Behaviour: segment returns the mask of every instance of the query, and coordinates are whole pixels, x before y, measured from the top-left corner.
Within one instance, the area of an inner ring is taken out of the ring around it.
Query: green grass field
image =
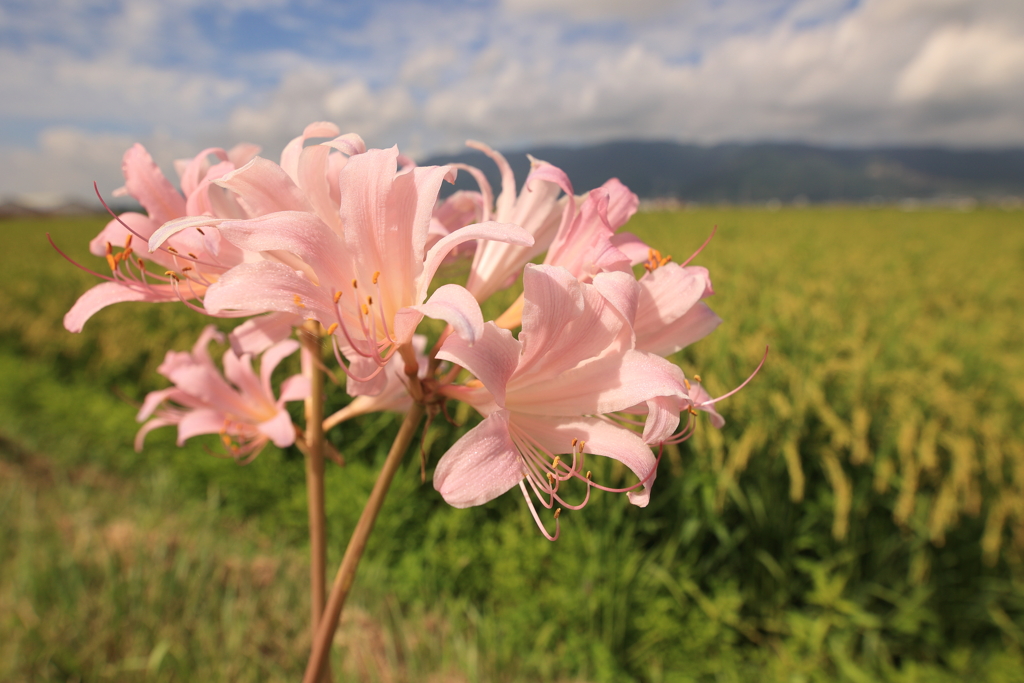
[[[694,263],[709,267],[717,294],[709,301],[726,323],[675,359],[717,395],[742,382],[770,344],[769,362],[749,387],[719,407],[729,423],[719,433],[704,422],[692,440],[667,453],[648,509],[631,508],[622,496],[596,495],[585,511],[562,515],[562,539],[551,545],[538,534],[522,501],[511,494],[481,508],[453,510],[419,480],[418,445],[397,477],[362,566],[334,656],[338,681],[1024,681],[1024,213],[993,210],[902,212],[891,208],[707,209],[637,215],[627,228],[681,261],[718,225],[718,235]],[[86,249],[102,218],[0,221],[7,243],[0,264],[0,681],[298,680],[309,644],[303,467],[298,452],[268,449],[249,467],[216,457],[216,438],[176,449],[171,429],[152,433],[141,456],[130,448],[135,429],[133,402],[163,384],[154,371],[168,348],[186,349],[209,320],[178,305],[124,304],[99,313],[79,336],[62,330],[61,316],[94,280],[53,253],[45,232],[73,257],[100,269]],[[341,425],[330,436],[349,464],[328,469],[328,516],[332,574],[398,423],[389,415]],[[438,421],[427,438],[431,465],[463,429]],[[606,465],[601,479],[615,481],[624,472]],[[335,389],[331,406],[345,402]]]

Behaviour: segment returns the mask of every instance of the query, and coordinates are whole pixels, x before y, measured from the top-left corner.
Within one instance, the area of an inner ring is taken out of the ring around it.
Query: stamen
[[[205,232],[198,226],[195,226],[195,228],[201,235],[205,236]]]
[[[293,298],[295,305],[301,308],[306,308],[306,307],[302,301],[301,297],[297,294],[295,294]]]
[[[336,291],[333,297],[333,301],[336,305],[338,303],[342,295],[342,291]]]
[[[358,288],[358,284],[356,279],[353,279],[352,281],[352,285],[353,289],[357,289]]]
[[[106,255],[106,259],[109,266],[112,272],[117,270],[117,260],[109,251]]]
[[[364,316],[368,316],[369,314],[369,309],[367,305],[362,303],[361,308],[362,312]]]
[[[559,517],[561,512],[561,508],[557,508],[559,509],[556,509],[553,516],[556,521]]]
[[[177,255],[179,252],[174,248],[169,246],[165,248],[168,249],[166,250],[172,253]]]
[[[126,250],[130,249],[133,237],[133,236],[130,232],[126,237],[124,248]]]
[[[198,256],[191,252],[188,252],[188,256],[192,258],[193,259],[198,259]]]
[[[327,329],[327,335],[333,335],[335,331],[336,331],[338,327],[338,323],[335,322],[330,325]]]
[[[380,275],[380,271],[375,271],[372,277],[372,284],[376,285],[378,283],[378,279]]]
[[[699,374],[695,374],[694,377],[695,380],[700,383],[702,380]]]

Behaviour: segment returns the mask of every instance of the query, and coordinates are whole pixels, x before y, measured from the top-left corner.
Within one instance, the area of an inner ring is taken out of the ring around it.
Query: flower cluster
[[[459,508],[482,504],[518,485],[544,535],[557,538],[559,510],[585,506],[592,489],[626,492],[633,505],[648,505],[662,444],[687,438],[699,411],[707,412],[716,428],[724,424],[711,397],[664,357],[709,334],[721,321],[703,301],[714,293],[707,269],[675,263],[633,235],[618,231],[638,209],[638,197],[615,178],[579,197],[563,170],[535,158],[520,190],[505,157],[480,142],[468,142],[496,163],[502,182],[497,195],[480,169],[463,165],[420,167],[394,149],[368,149],[356,134],[343,135],[332,123],[313,123],[285,147],[278,163],[259,156],[257,148],[209,149],[178,165],[181,192],[174,188],[139,144],[124,155],[124,188],[147,212],[117,215],[91,244],[92,253],[106,258],[111,274],[81,297],[64,319],[73,332],[102,307],[122,301],[179,301],[209,316],[248,319],[232,331],[221,377],[205,348],[217,334],[209,327],[190,354],[170,352],[160,370],[175,386],[149,395],[140,413],[139,447],[150,428],[176,423],[180,442],[194,434],[219,433],[235,457],[252,457],[267,440],[284,447],[297,433],[281,405],[308,396],[309,384],[300,376],[287,380],[275,400],[270,381],[272,369],[299,345],[289,338],[297,328],[315,325],[330,344],[354,402],[324,423],[327,428],[348,417],[376,410],[406,410],[414,401],[436,407],[451,399],[468,403],[484,418],[448,449],[435,468],[433,484],[447,502]],[[596,482],[585,465],[588,454],[621,461],[637,478],[631,486],[616,490]],[[522,296],[497,319],[485,322],[480,304],[522,278]],[[472,258],[465,286],[431,284],[443,262]],[[458,171],[468,172],[480,187],[438,200],[443,182],[453,182]],[[416,329],[425,316],[448,325],[431,350]],[[549,534],[535,504],[554,510],[556,530]],[[563,493],[573,479],[584,493],[573,503]],[[263,353],[260,378],[251,369],[252,358]]]

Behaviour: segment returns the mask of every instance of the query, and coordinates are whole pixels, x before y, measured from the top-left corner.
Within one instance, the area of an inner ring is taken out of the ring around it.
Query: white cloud
[[[691,3],[686,0],[634,0],[627,2],[620,0],[502,0],[502,6],[512,14],[558,14],[582,20],[599,19],[638,19],[647,18]]]
[[[96,203],[93,188],[94,180],[108,199],[110,191],[122,185],[121,160],[125,151],[139,139],[132,136],[117,134],[98,134],[64,126],[46,128],[39,134],[37,147],[0,148],[0,154],[6,161],[0,168],[0,185],[3,189],[3,198],[29,196],[72,197]],[[192,145],[164,134],[158,133],[142,139],[143,143],[171,180],[177,181],[172,169],[174,159],[192,155],[197,151]]]
[[[1020,33],[1013,33],[1002,26],[980,25],[970,27],[956,25],[943,27],[934,32],[912,61],[901,73],[896,86],[897,100],[911,103],[936,102],[980,103],[985,100],[1004,99],[1008,96],[1019,99],[1024,86],[1024,42]]]

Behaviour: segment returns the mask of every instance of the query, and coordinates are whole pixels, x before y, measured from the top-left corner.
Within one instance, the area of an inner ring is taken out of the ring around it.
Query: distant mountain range
[[[565,170],[579,195],[616,176],[652,207],[690,203],[789,204],[842,202],[859,203],[929,203],[963,205],[978,202],[1024,207],[1024,149],[982,150],[957,150],[938,148],[829,148],[798,144],[757,143],[702,146],[663,142],[614,142],[584,147],[538,147],[527,150],[504,152],[521,186],[529,170],[528,152]],[[0,201],[0,217],[87,213],[98,212],[99,202],[48,197],[22,201],[16,197]],[[460,162],[481,168],[497,192],[501,190],[496,165],[481,153],[469,150],[457,155],[437,155],[419,162],[424,165]],[[442,197],[458,189],[477,189],[469,173],[460,173],[455,186],[443,185]],[[136,207],[130,199],[111,200],[118,212]]]
[[[970,199],[995,202],[1024,199],[1024,149],[990,150],[957,150],[938,148],[884,148],[844,149],[795,144],[724,144],[712,146],[687,145],[670,142],[615,142],[585,147],[539,147],[524,151],[505,153],[520,185],[529,170],[528,152],[565,170],[578,194],[598,186],[610,177],[617,177],[642,198],[706,203],[823,202],[889,202],[911,199],[933,201]],[[457,155],[438,155],[422,161],[423,165],[461,162],[479,167],[498,191],[498,173],[495,164],[474,149]],[[446,185],[446,195],[456,189],[476,189],[470,174],[461,173],[455,188]]]

